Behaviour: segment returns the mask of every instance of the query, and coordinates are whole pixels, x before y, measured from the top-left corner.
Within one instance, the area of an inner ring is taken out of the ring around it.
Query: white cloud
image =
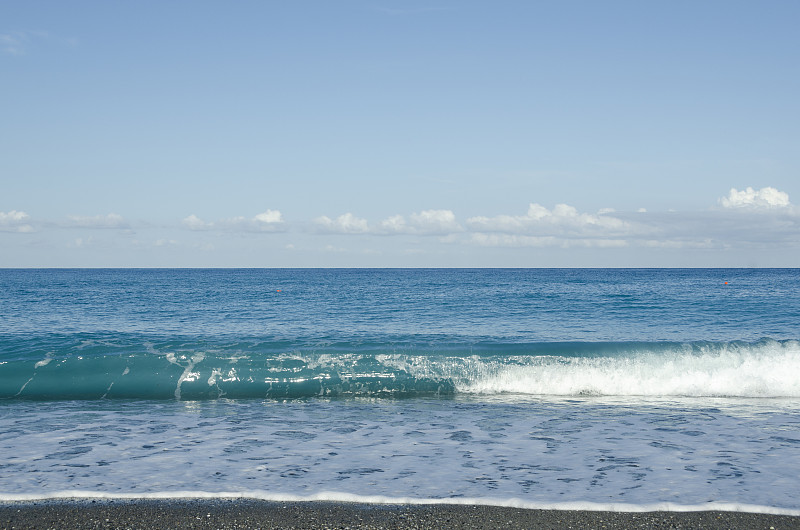
[[[190,230],[194,230],[198,231],[203,230],[208,230],[213,227],[213,223],[207,223],[194,214],[191,214],[182,220],[182,225]]]
[[[0,211],[0,222],[17,222],[22,221],[30,217],[24,212],[13,210],[7,213]]]
[[[332,234],[362,234],[385,235],[447,235],[463,231],[463,228],[459,225],[453,212],[449,210],[427,210],[416,213],[412,213],[408,218],[402,215],[394,215],[386,218],[376,225],[372,225],[365,219],[359,218],[348,212],[334,219],[324,216],[314,219],[317,232]]]
[[[281,212],[277,210],[271,210],[269,209],[264,212],[256,215],[253,219],[255,222],[262,223],[270,224],[279,223],[283,222]]]
[[[24,233],[34,232],[34,228],[27,222],[30,218],[27,213],[20,211],[13,210],[9,212],[0,212],[0,231]]]
[[[379,234],[407,234],[430,235],[445,235],[464,231],[463,228],[457,223],[455,215],[451,210],[426,210],[421,212],[410,214],[408,222],[403,215],[394,215],[382,221],[379,227],[373,231]]]
[[[478,232],[494,232],[525,235],[573,237],[584,236],[603,237],[628,233],[633,230],[631,223],[605,213],[592,214],[581,213],[575,208],[566,204],[558,204],[552,210],[535,203],[531,203],[526,214],[519,216],[500,215],[493,217],[485,217],[481,216],[469,218],[467,222],[469,227]]]
[[[367,220],[359,218],[348,212],[334,219],[324,216],[316,218],[314,222],[318,230],[325,233],[340,234],[361,234],[368,233],[370,230]]]
[[[752,187],[747,187],[745,190],[739,191],[735,188],[731,189],[727,197],[723,197],[719,199],[720,204],[725,208],[743,208],[760,209],[783,208],[791,206],[788,194],[780,191],[772,187],[765,187],[755,191]]]
[[[258,214],[251,218],[240,216],[215,222],[206,222],[194,214],[192,214],[183,219],[181,223],[186,229],[197,231],[204,231],[217,229],[222,230],[252,232],[277,232],[285,230],[285,223],[279,210],[272,210],[268,209],[265,212]]]
[[[252,232],[279,232],[285,230],[285,224],[282,218],[281,212],[277,210],[266,210],[265,212],[258,214],[252,218],[237,217],[220,222],[221,226],[229,230]]]
[[[388,233],[406,233],[409,231],[409,227],[405,219],[402,215],[395,215],[386,219],[381,222],[380,227],[381,231]]]
[[[463,230],[461,226],[456,222],[454,213],[449,210],[426,210],[419,213],[415,213],[410,216],[411,223],[419,232],[443,234],[457,232]]]
[[[103,215],[91,216],[69,216],[68,227],[107,229],[116,229],[129,228],[129,224],[125,221],[123,217],[117,214],[112,213],[104,216]]]

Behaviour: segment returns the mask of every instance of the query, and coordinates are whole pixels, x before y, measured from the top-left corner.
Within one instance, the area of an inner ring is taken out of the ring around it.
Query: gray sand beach
[[[72,500],[13,502],[0,505],[0,527],[7,529],[28,529],[63,528],[86,529],[114,528],[165,529],[335,528],[368,529],[501,528],[521,528],[694,529],[785,529],[800,528],[800,517],[739,512],[641,512],[637,513],[592,511],[536,510],[492,506],[450,505],[369,504],[322,502],[281,502],[237,499],[187,500]]]

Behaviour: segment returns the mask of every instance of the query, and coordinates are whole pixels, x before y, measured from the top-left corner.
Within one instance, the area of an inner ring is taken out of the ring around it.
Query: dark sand
[[[468,528],[486,528],[663,529],[800,529],[800,517],[732,512],[651,512],[637,513],[582,511],[533,510],[490,506],[373,504],[321,502],[278,502],[236,499],[220,500],[82,500],[21,502],[0,504],[0,529],[52,528],[94,529],[99,528],[178,529],[190,528],[207,529],[294,528],[409,529]]]

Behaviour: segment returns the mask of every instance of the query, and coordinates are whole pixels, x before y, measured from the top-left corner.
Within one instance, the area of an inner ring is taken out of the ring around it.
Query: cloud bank
[[[735,188],[717,202],[724,207],[692,212],[649,212],[644,208],[627,212],[619,212],[612,208],[603,208],[594,213],[581,211],[570,205],[562,203],[549,208],[537,203],[530,203],[524,214],[468,217],[462,225],[451,210],[428,210],[406,216],[394,215],[374,224],[349,212],[333,219],[325,216],[315,219],[315,232],[327,234],[360,235],[403,235],[440,236],[440,241],[485,247],[531,247],[608,249],[632,247],[673,250],[684,249],[776,248],[800,245],[800,220],[786,193],[771,187],[758,189],[748,188],[740,192]]]
[[[269,209],[251,217],[240,216],[209,222],[194,214],[181,219],[180,228],[196,232],[239,233],[293,233],[299,241],[280,240],[284,248],[294,248],[294,242],[312,248],[307,238],[335,235],[351,238],[352,246],[347,252],[364,253],[385,247],[404,253],[445,244],[476,248],[533,248],[613,250],[626,248],[659,251],[681,250],[712,251],[772,249],[785,254],[786,250],[800,248],[800,211],[791,204],[788,193],[772,187],[757,189],[748,187],[741,191],[734,188],[703,211],[621,211],[605,207],[589,213],[563,202],[550,207],[532,201],[519,213],[460,218],[450,209],[431,209],[405,214],[395,214],[369,221],[350,211],[337,216],[319,216],[306,223],[286,223],[280,210]],[[131,226],[121,215],[73,216],[61,222],[34,221],[24,211],[0,212],[0,232],[11,233],[44,232],[55,229],[125,229]],[[161,231],[153,237],[161,242],[160,247],[174,246],[179,239],[168,232],[178,227],[144,225],[142,230]],[[398,238],[397,244],[384,242],[386,238]],[[443,254],[451,251],[441,247],[437,251]]]

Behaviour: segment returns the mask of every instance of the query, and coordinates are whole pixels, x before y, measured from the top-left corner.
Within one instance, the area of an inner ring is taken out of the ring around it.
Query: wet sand
[[[371,504],[323,502],[281,502],[237,499],[188,500],[70,500],[0,503],[0,529],[54,528],[94,529],[99,528],[180,529],[322,528],[379,529],[497,528],[610,529],[800,529],[800,517],[738,512],[622,512],[535,510],[488,506],[449,505]]]

